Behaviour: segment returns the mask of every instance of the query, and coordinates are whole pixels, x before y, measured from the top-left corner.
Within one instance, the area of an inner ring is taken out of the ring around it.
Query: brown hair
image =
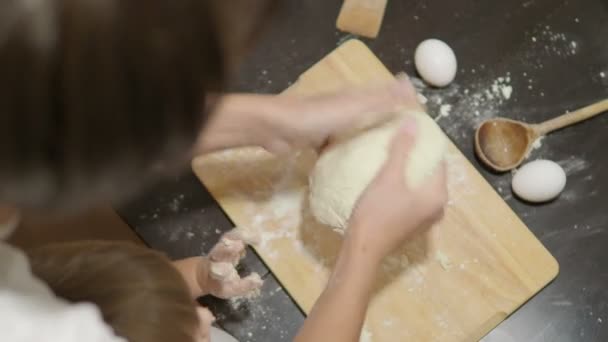
[[[210,105],[206,103],[205,94],[222,91],[227,67],[226,63],[236,46],[251,40],[245,32],[236,39],[231,38],[241,31],[251,32],[258,28],[271,8],[272,0],[257,1],[239,0],[238,4],[261,9],[250,13],[234,8],[235,2],[222,0],[188,0],[172,1],[150,0],[72,0],[38,1],[6,0],[0,3],[0,131],[0,202],[27,208],[73,209],[104,200],[112,200],[133,192],[156,178],[152,171],[162,165],[171,170],[185,165],[196,137],[205,121]]]
[[[98,306],[105,320],[114,330],[117,335],[127,338],[131,342],[140,342],[195,341],[194,337],[199,328],[199,319],[196,312],[195,301],[191,297],[185,281],[165,256],[147,248],[124,242],[84,241],[48,245],[27,251],[31,261],[32,272],[49,285],[56,295],[72,302],[92,302]]]

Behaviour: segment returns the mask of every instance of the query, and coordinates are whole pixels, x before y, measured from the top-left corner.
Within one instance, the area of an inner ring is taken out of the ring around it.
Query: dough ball
[[[421,77],[428,83],[437,87],[445,87],[453,81],[456,75],[457,69],[457,60],[453,50],[443,41],[436,39],[427,39],[419,44],[415,52],[415,62],[416,68]]]
[[[310,208],[314,217],[320,222],[333,227],[338,231],[344,231],[347,227],[352,211],[359,197],[384,165],[395,133],[403,121],[403,117],[396,120],[337,143],[331,147],[321,155],[312,172],[310,179]],[[443,158],[447,143],[447,139],[441,130],[436,124],[426,113],[418,112],[408,112],[403,116],[409,116],[415,119],[417,123],[417,135],[415,145],[412,149],[404,173],[407,183],[411,186],[415,187],[431,174]]]

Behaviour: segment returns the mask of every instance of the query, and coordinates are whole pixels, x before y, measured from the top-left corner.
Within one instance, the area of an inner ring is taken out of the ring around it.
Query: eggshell
[[[555,198],[564,190],[566,183],[566,173],[560,165],[550,160],[535,160],[524,165],[516,172],[512,180],[512,189],[517,196],[527,201],[537,203],[549,201]]]
[[[423,79],[428,83],[437,87],[445,87],[454,80],[457,70],[457,60],[453,50],[443,41],[436,39],[427,39],[419,44],[415,52],[415,64],[418,72]]]

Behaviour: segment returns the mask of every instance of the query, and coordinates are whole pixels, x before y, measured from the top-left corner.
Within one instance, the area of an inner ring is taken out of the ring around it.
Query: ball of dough
[[[353,209],[359,197],[381,169],[387,159],[393,137],[403,121],[402,117],[396,120],[335,144],[322,154],[316,164],[309,179],[310,195],[309,200],[311,212],[318,221],[343,232],[346,228]],[[421,183],[428,175],[432,174],[437,165],[442,161],[447,144],[447,139],[439,127],[426,113],[418,112],[408,112],[403,115],[415,118],[417,125],[417,135],[414,147],[410,151],[407,166],[404,170],[404,176],[408,185],[415,187]]]

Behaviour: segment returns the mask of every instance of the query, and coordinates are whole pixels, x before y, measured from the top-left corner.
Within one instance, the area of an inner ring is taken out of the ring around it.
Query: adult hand
[[[335,137],[351,134],[385,122],[393,118],[400,109],[417,102],[416,92],[406,75],[399,77],[394,81],[378,86],[346,90],[331,94],[303,98],[284,96],[281,100],[286,102],[285,107],[290,109],[277,118],[279,126],[278,133],[266,148],[277,154],[287,152],[291,149],[301,147],[311,147],[318,150],[322,148]]]
[[[244,146],[260,146],[275,154],[284,154],[296,148],[308,147],[321,150],[333,137],[374,126],[390,119],[401,109],[416,102],[416,93],[408,78],[404,76],[382,85],[365,88],[346,90],[327,95],[304,97],[288,95],[227,94],[221,97],[212,115],[197,142],[194,153],[199,154],[228,148]]]
[[[407,166],[409,153],[415,144],[416,134],[416,126],[414,120],[406,120],[393,140],[390,151],[389,159],[378,175],[367,188],[359,200],[353,212],[346,238],[354,242],[361,252],[366,254],[365,258],[377,263],[418,231],[429,227],[441,218],[447,198],[446,172],[444,163],[441,163],[432,176],[427,179],[423,184],[416,187],[407,184],[404,174],[404,170]]]
[[[303,342],[324,340],[331,341],[357,341],[361,334],[361,330],[373,288],[379,263],[384,257],[413,235],[417,231],[427,227],[441,218],[447,197],[445,169],[443,163],[426,182],[418,187],[412,187],[406,183],[404,173],[409,153],[415,142],[416,128],[413,121],[408,121],[398,131],[392,143],[389,158],[380,172],[364,192],[356,206],[347,232],[327,286],[319,298],[294,341]]]

